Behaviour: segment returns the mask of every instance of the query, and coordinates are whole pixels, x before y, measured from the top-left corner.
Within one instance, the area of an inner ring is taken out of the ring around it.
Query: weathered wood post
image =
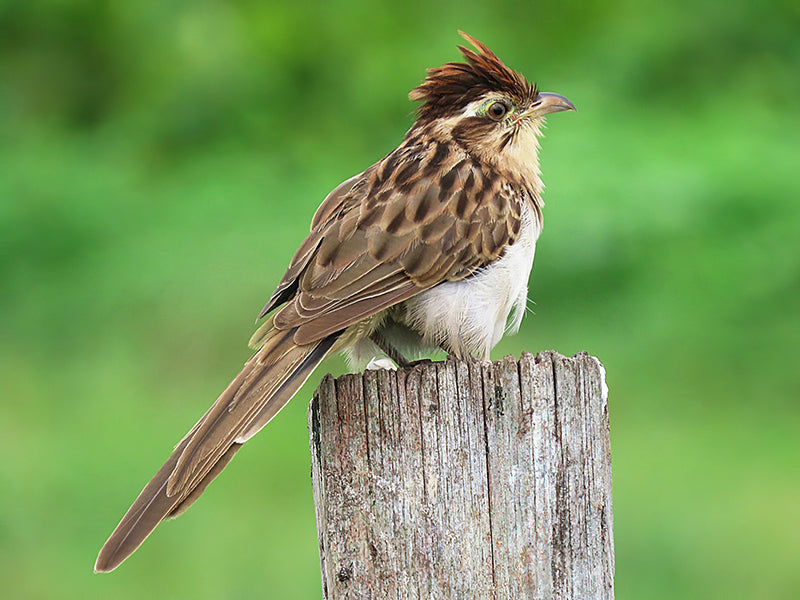
[[[552,351],[489,363],[455,361],[425,364],[406,371],[376,371],[323,379],[308,410],[313,485],[320,550],[323,592],[326,600],[398,598],[473,599],[612,599],[614,567],[608,403],[602,364],[584,352],[570,359]]]

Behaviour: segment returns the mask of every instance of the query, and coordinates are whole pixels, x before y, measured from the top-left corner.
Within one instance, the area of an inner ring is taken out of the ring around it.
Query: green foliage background
[[[320,598],[318,563],[304,413],[317,378],[237,459],[190,513],[162,528],[113,575],[92,575],[95,553],[142,485],[247,358],[253,319],[278,280],[325,193],[393,148],[413,120],[407,94],[428,68],[456,58],[457,28],[481,38],[510,65],[575,102],[579,112],[552,116],[542,154],[547,206],[531,287],[535,308],[518,336],[502,341],[494,356],[553,348],[567,355],[584,349],[604,360],[611,394],[617,594],[619,598],[797,598],[800,594],[800,454],[798,450],[800,371],[800,5],[795,0],[514,2],[297,3],[197,1],[134,2],[42,0],[0,2],[0,477],[0,582],[7,598]],[[319,372],[344,370],[338,358]]]

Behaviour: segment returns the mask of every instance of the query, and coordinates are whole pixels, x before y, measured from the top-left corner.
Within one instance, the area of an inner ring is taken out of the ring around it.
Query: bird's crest
[[[457,46],[467,62],[448,62],[441,67],[428,69],[425,80],[408,94],[412,101],[424,102],[418,109],[419,119],[433,119],[454,114],[471,102],[490,91],[500,92],[521,103],[534,100],[537,92],[536,88],[521,75],[510,69],[484,44],[468,34],[460,31],[461,36],[476,48],[478,52],[463,46]]]

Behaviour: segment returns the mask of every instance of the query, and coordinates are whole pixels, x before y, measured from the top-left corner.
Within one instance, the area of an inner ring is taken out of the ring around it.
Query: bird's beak
[[[539,92],[536,103],[532,106],[532,112],[538,116],[541,116],[561,111],[576,110],[571,101],[565,97],[555,93]]]

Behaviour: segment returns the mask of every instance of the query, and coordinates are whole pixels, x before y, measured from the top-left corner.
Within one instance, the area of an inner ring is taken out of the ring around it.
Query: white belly
[[[499,341],[506,331],[517,332],[527,305],[528,282],[534,258],[535,244],[540,232],[540,226],[532,216],[529,208],[524,208],[520,235],[516,243],[508,247],[502,258],[465,280],[442,283],[405,302],[406,324],[419,333],[426,344],[448,348],[459,356],[474,355],[488,360],[491,350]],[[509,322],[509,316],[513,310],[514,314]]]

